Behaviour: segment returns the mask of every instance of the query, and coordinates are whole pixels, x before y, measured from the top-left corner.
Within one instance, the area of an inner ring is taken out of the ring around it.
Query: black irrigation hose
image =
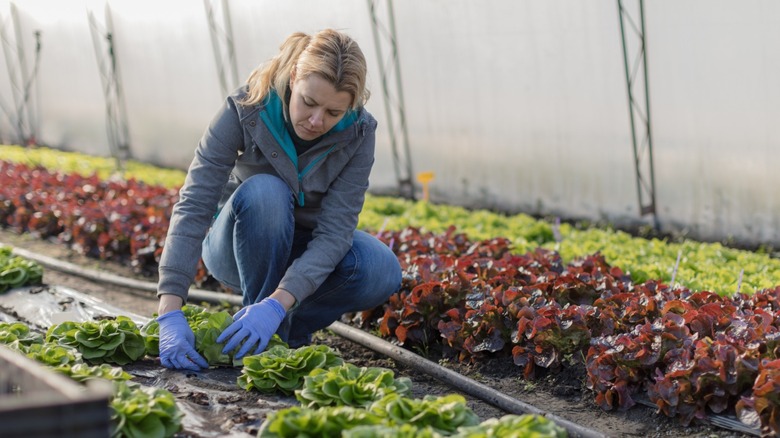
[[[37,262],[44,267],[71,274],[85,278],[124,287],[156,293],[157,289],[156,283],[132,279],[109,273],[81,267],[75,264],[64,261],[51,257],[39,254],[33,252],[0,242],[0,246],[4,246],[11,247],[14,254],[21,257]],[[233,295],[198,289],[189,289],[189,298],[193,301],[202,301],[219,304],[225,302],[236,305],[242,305],[242,297],[237,295]]]
[[[533,406],[516,399],[426,359],[409,351],[369,334],[364,331],[339,322],[335,322],[328,328],[338,335],[391,358],[418,371],[428,374],[452,387],[501,409],[511,414],[534,414],[544,416],[567,430],[571,437],[594,438],[607,437],[604,434],[571,422],[553,414],[547,413]]]

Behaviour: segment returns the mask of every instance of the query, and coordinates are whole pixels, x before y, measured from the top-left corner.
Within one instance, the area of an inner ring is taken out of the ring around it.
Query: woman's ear
[[[290,80],[289,85],[291,89],[295,80],[296,75],[296,71],[295,67],[293,67],[290,72]]]

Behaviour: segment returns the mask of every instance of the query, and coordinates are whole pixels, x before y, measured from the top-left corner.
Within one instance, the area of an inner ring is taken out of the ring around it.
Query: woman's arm
[[[201,251],[201,245],[210,226],[223,190],[237,158],[239,149],[244,145],[243,131],[234,99],[231,97],[213,119],[198,144],[184,183],[179,193],[179,199],[174,207],[159,266],[158,298],[171,294],[181,299],[182,303],[186,302],[188,289],[194,278]]]

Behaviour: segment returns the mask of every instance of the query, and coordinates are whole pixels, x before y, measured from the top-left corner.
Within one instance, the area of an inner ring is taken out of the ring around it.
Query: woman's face
[[[338,92],[332,84],[317,74],[312,74],[305,78],[297,79],[293,76],[291,80],[291,94],[289,106],[290,118],[296,134],[303,140],[313,140],[325,134],[343,118],[350,106],[353,99],[350,93],[343,91]]]

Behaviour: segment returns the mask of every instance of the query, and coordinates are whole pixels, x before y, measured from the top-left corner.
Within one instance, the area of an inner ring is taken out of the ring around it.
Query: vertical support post
[[[206,12],[212,44],[222,95],[225,96],[231,93],[235,87],[239,86],[237,62],[235,54],[232,24],[230,17],[229,3],[225,0],[204,0],[204,4]],[[221,15],[222,27],[218,26],[219,18]]]
[[[411,157],[406,120],[395,24],[392,1],[367,0],[369,9],[376,52],[379,63],[379,70],[387,120],[396,176],[399,186],[399,192],[400,196],[415,200],[415,192]],[[383,23],[376,4],[387,4],[386,17],[387,26]],[[385,45],[389,45],[389,52],[387,61],[383,56]]]
[[[637,191],[641,216],[652,214],[655,228],[659,229],[656,205],[651,123],[650,113],[648,69],[644,11],[644,0],[636,1],[636,11],[632,13],[627,10],[623,0],[618,0],[618,5],[625,71],[628,94],[629,111],[634,159],[637,183]],[[636,51],[633,53],[634,59],[629,58],[629,49]],[[627,33],[627,26],[631,33]]]
[[[110,8],[106,5],[105,15],[106,19],[105,27],[100,26],[92,11],[88,11],[88,17],[99,70],[102,82],[105,101],[107,132],[111,154],[115,158],[118,171],[124,170],[124,162],[131,157],[130,148],[129,131],[127,121],[127,117],[118,66],[118,59],[116,50],[114,34]]]
[[[0,27],[0,33],[14,101],[14,106],[10,111],[3,102],[2,109],[7,115],[16,132],[16,141],[21,145],[30,145],[37,144],[38,119],[37,112],[32,103],[31,94],[37,75],[41,49],[40,31],[34,31],[35,43],[35,50],[32,71],[29,71],[25,54],[23,37],[17,8],[14,3],[10,3],[12,26],[14,33],[13,38],[7,33],[5,22]]]

